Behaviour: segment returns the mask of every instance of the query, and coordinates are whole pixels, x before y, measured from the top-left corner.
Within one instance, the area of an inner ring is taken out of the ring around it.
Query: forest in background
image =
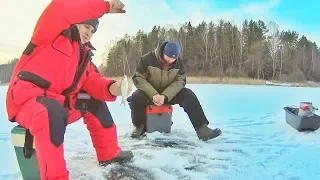
[[[290,82],[315,81],[320,82],[320,50],[316,43],[306,37],[293,30],[280,30],[278,24],[273,21],[269,22],[249,20],[244,20],[241,26],[237,26],[229,21],[221,20],[217,23],[204,21],[199,24],[193,24],[187,21],[178,27],[165,26],[167,27],[154,26],[149,33],[140,30],[133,36],[126,35],[119,39],[112,42],[105,51],[102,64],[99,67],[100,72],[105,76],[119,77],[125,74],[132,77],[138,61],[142,55],[150,51],[154,50],[159,42],[167,40],[178,42],[182,48],[182,52],[181,56],[185,63],[187,75],[191,77],[219,77],[244,78],[266,80],[274,80]],[[6,64],[0,65],[0,82],[8,82],[11,76],[13,68],[18,60],[16,58]]]
[[[9,61],[8,62],[4,64],[0,64],[0,83],[5,83],[9,82],[9,81],[11,77],[11,75],[13,71],[14,67],[16,64],[18,60],[18,58],[14,58],[13,60]]]
[[[140,30],[133,36],[126,35],[113,43],[106,51],[102,64],[99,68],[104,75],[116,77],[121,76],[125,73],[130,76],[134,73],[136,65],[141,56],[149,51],[154,50],[159,42],[168,40],[178,42],[182,47],[182,58],[185,62],[188,76],[226,77],[247,78],[293,82],[308,81],[320,81],[320,50],[315,42],[313,42],[306,37],[293,30],[280,30],[278,24],[273,21],[269,22],[249,20],[244,20],[241,26],[234,25],[229,21],[221,20],[217,23],[211,22],[203,22],[195,25],[190,22],[186,22],[179,27],[166,27],[154,26],[150,32],[144,32]]]

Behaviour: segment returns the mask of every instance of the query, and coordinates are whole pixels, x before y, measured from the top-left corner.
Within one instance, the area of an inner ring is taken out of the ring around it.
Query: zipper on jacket
[[[89,62],[88,54],[89,50],[84,49],[83,52],[80,48],[80,52],[79,57],[80,62],[78,62],[78,64],[74,78],[72,84],[66,89],[61,94],[65,96],[65,99],[64,106],[69,108],[70,109],[71,109],[70,104],[70,98],[69,94],[76,89],[83,73],[86,67]]]
[[[162,92],[164,90],[162,86],[163,76],[164,69],[163,67],[161,71],[160,82],[160,88]],[[161,93],[160,91],[159,93]]]

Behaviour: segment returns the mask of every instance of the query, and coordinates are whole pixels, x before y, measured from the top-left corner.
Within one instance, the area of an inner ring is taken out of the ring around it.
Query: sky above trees
[[[126,7],[127,13],[120,15],[109,15],[102,17],[98,32],[93,37],[92,42],[97,49],[96,55],[93,60],[98,66],[101,62],[101,55],[105,50],[105,46],[111,41],[121,37],[127,33],[133,36],[140,29],[147,31],[151,31],[154,25],[158,25],[162,26],[171,25],[177,27],[181,26],[186,21],[191,21],[194,25],[203,21],[214,21],[218,22],[222,18],[230,21],[236,25],[240,26],[244,19],[262,20],[266,22],[271,20],[278,23],[280,30],[294,30],[306,36],[310,40],[320,44],[320,37],[319,28],[320,24],[318,19],[320,10],[316,9],[320,6],[320,1],[314,0],[305,1],[293,0],[257,0],[253,1],[247,0],[234,0],[230,1],[220,0],[200,0],[196,1],[178,0],[124,0]],[[21,53],[29,41],[35,24],[39,16],[50,0],[29,0],[27,1],[13,0],[1,2],[1,6],[0,16],[4,17],[1,23],[4,25],[0,30],[0,63],[7,62],[9,58],[19,57]]]

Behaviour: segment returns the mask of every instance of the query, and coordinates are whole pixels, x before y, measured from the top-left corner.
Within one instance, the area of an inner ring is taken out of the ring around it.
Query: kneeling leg
[[[96,151],[97,159],[100,163],[104,162],[108,162],[113,160],[118,162],[130,160],[133,156],[131,152],[124,151],[118,146],[117,131],[116,126],[114,122],[110,112],[105,102],[96,100],[94,99],[90,99],[88,105],[88,111],[84,117],[84,121],[87,126],[88,130],[89,130],[93,145]]]
[[[33,135],[35,139],[36,152],[39,166],[41,179],[45,180],[58,179],[65,180],[69,179],[69,173],[66,167],[66,163],[64,157],[64,153],[63,144],[65,131],[68,121],[68,111],[60,104],[56,100],[44,97],[38,97],[31,99],[24,104],[16,116],[15,119],[16,122],[23,127],[30,130],[31,135]]]

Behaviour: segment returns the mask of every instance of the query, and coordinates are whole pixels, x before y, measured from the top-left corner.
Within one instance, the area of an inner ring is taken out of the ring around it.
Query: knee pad
[[[114,124],[114,122],[110,112],[106,103],[102,101],[91,98],[92,99],[88,100],[88,106],[87,110],[96,117],[104,128],[109,128],[113,126]]]
[[[50,139],[53,144],[57,147],[61,145],[62,144],[64,140],[64,136],[67,124],[68,124],[68,112],[59,102],[54,99],[49,98],[45,97],[37,97],[37,102],[43,105],[46,109],[48,113],[49,129]]]

